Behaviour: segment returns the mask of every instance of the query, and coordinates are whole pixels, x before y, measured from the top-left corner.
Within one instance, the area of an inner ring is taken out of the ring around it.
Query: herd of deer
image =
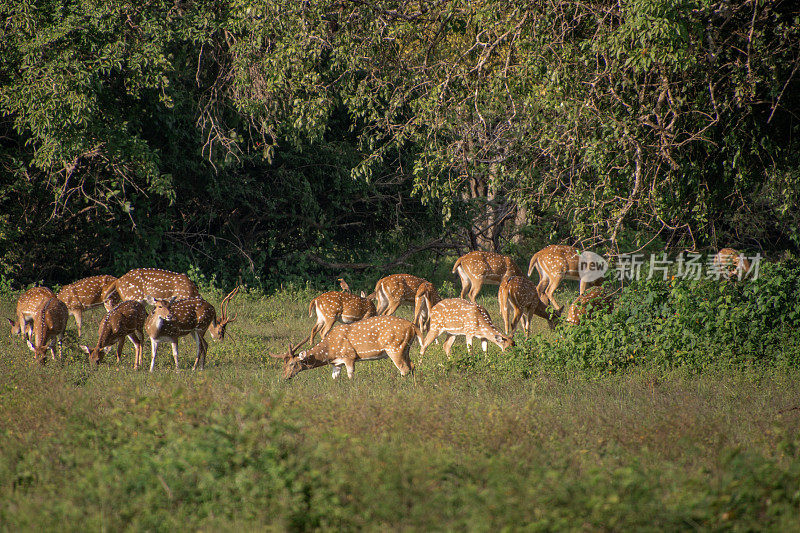
[[[372,294],[353,295],[344,280],[339,280],[343,290],[324,293],[310,301],[308,316],[317,318],[308,337],[282,354],[270,354],[284,361],[283,376],[287,379],[306,369],[332,364],[335,379],[345,366],[349,377],[353,377],[355,362],[391,358],[403,377],[414,370],[408,353],[415,337],[421,345],[420,359],[429,346],[443,333],[447,336],[443,344],[447,356],[457,336],[464,335],[469,349],[474,338],[480,339],[483,351],[491,341],[503,350],[514,345],[513,334],[521,320],[527,337],[533,315],[544,318],[552,330],[563,309],[553,295],[563,279],[580,281],[579,295],[568,309],[566,321],[572,325],[590,317],[592,310],[611,305],[613,294],[606,294],[599,285],[603,279],[587,280],[579,269],[579,252],[571,246],[551,245],[533,255],[528,268],[528,277],[536,268],[540,278],[538,285],[529,280],[509,257],[490,252],[473,251],[457,259],[452,271],[458,275],[462,284],[460,298],[442,299],[433,284],[422,278],[408,274],[395,274],[379,279]],[[196,286],[185,274],[150,268],[138,268],[130,271],[119,278],[105,275],[86,278],[64,287],[56,294],[46,287],[34,287],[22,294],[16,305],[16,320],[9,319],[12,334],[22,334],[38,362],[45,363],[47,349],[54,360],[56,343],[61,360],[61,345],[69,314],[74,315],[80,337],[83,311],[103,305],[108,312],[100,323],[96,347],[81,346],[94,366],[117,344],[117,362],[127,337],[135,347],[134,370],[142,366],[142,345],[145,331],[151,342],[151,372],[154,366],[158,344],[163,341],[170,342],[177,372],[179,367],[177,344],[180,337],[191,335],[196,342],[197,351],[193,368],[204,368],[208,344],[204,337],[207,330],[216,341],[224,338],[226,326],[236,319],[228,317],[228,305],[238,291],[238,286],[222,300],[220,317],[213,306],[200,296]],[[498,302],[506,333],[495,328],[486,309],[474,302],[484,284],[499,284]],[[731,275],[749,267],[736,250],[725,248],[715,256],[715,262],[729,266]],[[414,305],[412,322],[392,315],[403,304]],[[300,346],[310,341],[313,347],[297,353]],[[556,311],[552,316],[546,311],[550,303]],[[313,346],[317,332],[322,340]],[[148,314],[144,301],[153,307]]]

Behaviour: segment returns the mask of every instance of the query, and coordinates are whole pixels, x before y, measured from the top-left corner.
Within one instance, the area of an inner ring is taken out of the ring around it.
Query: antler
[[[225,320],[227,322],[234,322],[238,316],[238,312],[231,320],[227,318],[228,305],[231,299],[239,292],[240,286],[237,285],[235,289],[230,292],[223,300],[221,304],[222,316],[222,320]]]

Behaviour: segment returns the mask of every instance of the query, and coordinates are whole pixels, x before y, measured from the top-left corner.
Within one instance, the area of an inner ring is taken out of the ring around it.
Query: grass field
[[[354,380],[332,380],[327,367],[303,372],[290,381],[280,380],[280,364],[267,355],[305,336],[312,323],[307,314],[308,291],[288,291],[269,297],[246,295],[234,302],[239,314],[224,343],[210,342],[207,370],[175,373],[169,348],[162,345],[154,373],[132,370],[132,345],[119,365],[111,358],[93,372],[77,348],[74,322],[70,318],[65,345],[66,364],[34,365],[20,338],[0,334],[0,530],[222,530],[285,529],[540,530],[800,530],[800,372],[764,369],[726,371],[723,365],[695,375],[653,369],[607,375],[559,372],[541,365],[528,380],[472,369],[448,361],[439,345],[429,351],[413,377],[402,378],[388,359],[357,365]],[[496,288],[486,288],[482,300],[498,324]],[[100,311],[93,311],[83,331],[90,343],[96,340]],[[194,358],[193,342],[181,341],[181,366],[189,367]],[[10,297],[0,302],[0,314],[10,317],[14,304]],[[453,359],[465,357],[463,339],[455,345]],[[491,345],[488,358],[504,357]],[[418,361],[419,346],[414,345],[411,360]],[[145,361],[149,366],[149,342],[145,347]]]

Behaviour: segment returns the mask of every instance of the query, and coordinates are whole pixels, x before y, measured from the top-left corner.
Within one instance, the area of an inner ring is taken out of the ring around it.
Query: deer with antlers
[[[309,341],[313,343],[316,334],[320,333],[321,337],[325,338],[332,328],[336,320],[349,324],[365,318],[375,316],[376,312],[375,306],[368,298],[347,292],[330,291],[322,294],[311,301],[309,305],[309,318],[316,314],[317,320],[311,330]]]
[[[408,274],[394,274],[382,278],[376,283],[375,291],[366,298],[377,301],[377,315],[393,315],[401,304],[415,304],[420,286],[426,283],[426,291],[432,299],[436,299],[433,304],[437,303],[441,299],[432,284],[423,278]]]
[[[460,298],[443,299],[430,310],[430,327],[422,343],[420,358],[422,358],[428,346],[442,333],[447,333],[447,338],[443,345],[445,352],[449,358],[451,347],[457,336],[465,335],[468,349],[471,349],[473,338],[480,338],[482,347],[485,353],[488,347],[488,341],[495,343],[502,351],[514,345],[514,341],[495,328],[486,309],[479,305]]]
[[[174,296],[168,300],[151,298],[147,302],[155,307],[146,319],[144,329],[150,339],[152,356],[150,370],[153,371],[158,344],[165,341],[171,344],[175,365],[176,373],[179,369],[177,344],[179,338],[191,334],[197,343],[197,354],[192,369],[204,369],[208,344],[204,337],[207,330],[214,340],[223,340],[226,332],[226,326],[236,320],[236,316],[228,318],[228,305],[232,298],[238,293],[239,287],[235,287],[223,300],[221,304],[222,315],[218,317],[214,308],[210,303],[199,297],[193,297],[176,301]]]
[[[348,377],[353,379],[356,362],[390,358],[403,376],[413,373],[414,367],[409,356],[410,347],[415,338],[420,339],[420,333],[417,327],[407,320],[392,316],[372,316],[351,324],[336,325],[320,342],[309,349],[296,354],[298,348],[310,339],[307,338],[296,346],[289,345],[289,351],[283,354],[269,354],[273,357],[284,361],[283,377],[288,380],[301,371],[326,365],[333,365],[332,376],[335,380],[341,373],[342,367],[346,368]]]
[[[99,327],[97,344],[93,349],[85,345],[80,345],[81,350],[88,354],[90,363],[95,367],[101,362],[106,354],[117,344],[116,363],[120,363],[121,354],[126,337],[134,344],[135,354],[133,367],[135,371],[142,366],[143,362],[142,356],[144,335],[143,331],[147,313],[144,304],[131,300],[127,300],[119,304],[106,314],[100,323]],[[166,311],[162,308],[156,309],[155,313],[161,313],[163,318],[167,315]]]
[[[521,318],[526,337],[529,336],[531,318],[535,315],[545,319],[551,330],[555,328],[556,322],[547,312],[547,307],[540,297],[536,285],[526,277],[514,276],[502,282],[498,291],[498,301],[500,310],[504,323],[506,335],[512,336]]]
[[[41,364],[45,364],[47,360],[45,351],[49,350],[54,361],[55,359],[54,344],[58,344],[59,360],[62,360],[62,343],[68,316],[68,311],[66,305],[54,296],[41,304],[33,314],[33,333],[35,337],[35,344],[29,338],[26,345],[34,352],[34,356]]]
[[[596,286],[590,288],[587,292],[577,297],[569,307],[566,318],[566,322],[572,325],[578,325],[582,320],[592,318],[595,312],[604,309],[608,310],[612,308],[614,303],[614,298],[621,288],[609,294],[605,292],[604,287]]]
[[[12,335],[21,335],[27,340],[33,338],[33,329],[34,315],[41,305],[56,295],[48,287],[32,287],[24,292],[19,298],[17,302],[15,311],[17,320],[6,318],[10,324]]]
[[[461,299],[467,297],[473,304],[479,292],[484,284],[493,284],[498,285],[505,279],[512,276],[523,276],[522,272],[510,257],[491,252],[473,251],[458,258],[453,266],[452,273],[458,273],[462,286],[460,295]]]
[[[720,274],[726,279],[730,279],[736,277],[740,279],[750,271],[751,265],[749,261],[744,254],[735,249],[729,248],[723,248],[715,255],[712,261],[713,269]]]
[[[99,275],[85,278],[63,287],[56,296],[66,304],[69,314],[75,318],[79,336],[81,336],[83,311],[103,305],[108,312],[121,302],[118,292],[111,294],[107,300],[103,300],[103,290],[118,278],[108,275]]]
[[[132,270],[105,286],[102,295],[103,302],[112,298],[116,293],[121,300],[130,300],[145,302],[148,298],[161,299],[169,299],[173,297],[178,300],[199,297],[199,292],[196,286],[186,274],[173,272],[155,268],[138,268]]]
[[[564,245],[549,245],[532,256],[527,274],[530,278],[534,268],[538,271],[540,278],[537,288],[539,295],[544,295],[543,301],[552,303],[553,307],[560,312],[562,307],[554,297],[554,293],[563,279],[576,280],[580,283],[579,294],[583,294],[586,287],[602,283],[603,277],[597,275],[597,271],[602,265],[588,265],[589,268],[581,269],[581,256],[575,247]],[[601,257],[591,254],[598,261],[603,261]]]

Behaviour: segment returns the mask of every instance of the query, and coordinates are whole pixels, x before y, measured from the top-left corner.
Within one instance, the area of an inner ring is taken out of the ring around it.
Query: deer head
[[[230,301],[238,292],[240,287],[238,286],[229,293],[223,300],[221,304],[221,315],[215,323],[209,327],[209,331],[213,339],[218,340],[224,340],[225,332],[227,324],[234,322],[238,316],[238,312],[233,318],[228,318],[228,306]]]
[[[306,363],[306,350],[295,356],[298,349],[309,340],[310,336],[293,347],[290,342],[288,346],[288,351],[282,354],[270,354],[270,357],[283,360],[284,364],[282,377],[289,380],[301,371],[321,365],[322,364],[315,364],[310,360]]]

